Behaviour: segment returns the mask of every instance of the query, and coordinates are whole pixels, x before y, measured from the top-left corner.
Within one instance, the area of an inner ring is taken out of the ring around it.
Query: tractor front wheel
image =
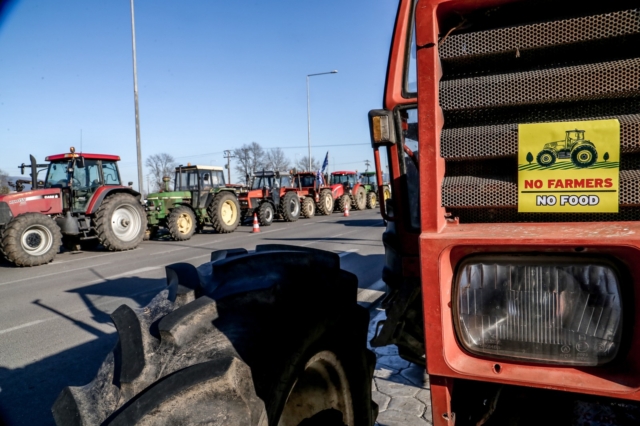
[[[537,160],[538,164],[542,167],[548,167],[552,165],[556,162],[557,157],[556,153],[552,150],[548,149],[543,149],[537,156]]]
[[[333,212],[334,208],[334,201],[332,195],[331,190],[325,189],[320,192],[319,197],[319,201],[317,205],[317,210],[320,214],[325,215],[329,215]]]
[[[95,216],[96,230],[99,239],[105,248],[111,251],[121,251],[134,249],[143,241],[147,227],[147,220],[145,212],[141,204],[133,195],[126,193],[117,193],[106,198],[102,203]]]
[[[195,232],[196,228],[196,216],[192,209],[186,206],[180,206],[173,209],[170,214],[167,221],[167,226],[170,234],[175,241],[182,241],[189,240]]]
[[[27,213],[18,216],[12,220],[8,224],[2,231],[2,237],[0,241],[0,250],[8,260],[18,266],[36,266],[51,262],[59,251],[62,237],[60,229],[51,217],[38,213]]]
[[[280,202],[279,211],[283,219],[287,222],[293,222],[297,221],[300,215],[300,201],[298,195],[294,191],[289,191],[282,198]]]
[[[314,216],[315,215],[316,207],[315,203],[312,198],[308,197],[305,197],[302,202],[301,207],[301,215],[305,218],[310,218]]]
[[[209,207],[207,212],[211,221],[212,226],[217,233],[231,233],[237,228],[240,222],[240,208],[236,194],[226,190],[218,193]]]
[[[367,195],[366,202],[366,206],[368,209],[372,209],[376,207],[377,201],[377,197],[375,193],[376,192],[369,192]]]
[[[273,223],[275,212],[273,207],[270,202],[262,202],[258,210],[258,218],[260,225],[265,226],[269,226]]]
[[[360,186],[357,190],[353,196],[352,201],[352,205],[354,210],[364,210],[366,207],[367,200],[367,196],[366,191],[364,187]]]

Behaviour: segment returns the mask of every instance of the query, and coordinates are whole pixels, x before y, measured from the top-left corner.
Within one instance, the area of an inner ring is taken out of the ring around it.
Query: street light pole
[[[334,74],[339,72],[337,70],[333,70],[329,72],[327,72],[310,74],[306,76],[307,100],[307,107],[308,129],[308,171],[312,171],[311,168],[311,138],[310,115],[310,96],[309,81],[309,77],[328,74]]]
[[[139,114],[138,93],[137,72],[136,49],[135,24],[134,13],[134,0],[130,0],[131,12],[132,43],[133,66],[134,88],[135,119],[136,135],[137,162],[138,174],[138,189],[141,194],[143,191],[143,184],[142,165],[141,148]]]

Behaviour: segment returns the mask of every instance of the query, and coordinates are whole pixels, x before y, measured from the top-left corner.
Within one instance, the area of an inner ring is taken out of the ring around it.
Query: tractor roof
[[[256,172],[252,175],[255,177],[267,177],[274,176],[276,172],[272,171],[268,170],[269,171],[262,171]],[[287,176],[290,174],[289,171],[281,171],[279,172],[280,176]]]
[[[224,168],[219,166],[199,165],[190,165],[186,166],[181,166],[182,170],[198,169],[201,170],[222,171],[224,170]],[[178,171],[180,167],[176,167],[176,171]]]
[[[330,174],[332,175],[355,175],[356,173],[357,172],[349,171],[335,171]]]
[[[120,157],[116,155],[99,154],[83,153],[69,153],[65,154],[60,154],[48,156],[44,159],[48,161],[68,160],[74,157],[78,158],[81,157],[92,160],[98,160],[119,161]]]
[[[365,172],[362,172],[361,175],[364,176],[371,176],[375,175],[375,172],[373,171],[369,171]]]

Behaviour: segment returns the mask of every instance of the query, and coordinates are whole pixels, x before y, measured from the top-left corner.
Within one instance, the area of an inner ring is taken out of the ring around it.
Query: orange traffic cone
[[[344,217],[349,217],[349,204],[347,204],[349,203],[345,204]]]
[[[257,220],[257,215],[258,214],[254,213],[254,217],[252,233],[258,233],[260,232],[258,218]]]

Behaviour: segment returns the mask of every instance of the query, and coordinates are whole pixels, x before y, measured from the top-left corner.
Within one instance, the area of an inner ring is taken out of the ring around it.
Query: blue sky
[[[165,151],[182,163],[224,165],[222,152],[256,140],[265,148],[282,147],[290,160],[307,153],[306,75],[336,69],[338,74],[311,77],[311,107],[312,155],[321,160],[329,149],[332,169],[364,169],[364,159],[372,160],[366,115],[370,109],[381,107],[387,58],[397,3],[393,0],[337,0],[201,1],[135,0],[135,8],[141,131],[143,157]],[[130,17],[130,0],[19,0],[9,4],[0,27],[0,169],[18,175],[17,165],[28,160],[30,153],[42,162],[46,155],[65,152],[72,145],[79,149],[82,130],[83,151],[120,155],[123,180],[137,182]],[[338,145],[330,148],[313,146]]]

